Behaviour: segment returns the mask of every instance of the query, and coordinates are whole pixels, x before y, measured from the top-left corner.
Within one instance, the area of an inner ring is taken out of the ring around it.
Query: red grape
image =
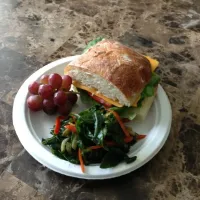
[[[71,103],[72,103],[73,106],[77,101],[78,97],[76,93],[72,92],[67,92],[67,100]]]
[[[72,83],[72,79],[69,75],[65,75],[63,76],[62,77],[62,87],[65,91],[69,91],[70,88]]]
[[[59,91],[55,93],[54,96],[54,104],[60,106],[66,103],[67,97],[66,93],[63,91]]]
[[[39,91],[38,89],[39,96],[40,94],[42,98],[47,99],[51,98],[53,96],[54,92],[52,86],[50,85],[44,84],[46,85],[40,85],[39,87]]]
[[[59,89],[61,87],[62,83],[62,78],[59,74],[55,73],[50,75],[49,74],[48,83],[55,89]]]
[[[68,102],[64,104],[63,105],[58,107],[58,111],[60,115],[66,116],[69,115],[72,109],[72,104],[69,102]]]
[[[40,82],[40,83],[44,84],[48,84],[48,81],[49,75],[43,75],[42,77],[41,75]]]
[[[28,88],[29,92],[32,94],[38,94],[39,83],[35,81],[29,85]]]
[[[44,99],[43,102],[43,111],[48,114],[51,115],[56,113],[57,109],[57,107],[54,103],[53,99]]]
[[[42,97],[39,95],[31,95],[33,96],[29,96],[27,100],[28,107],[33,111],[38,111],[42,109]]]

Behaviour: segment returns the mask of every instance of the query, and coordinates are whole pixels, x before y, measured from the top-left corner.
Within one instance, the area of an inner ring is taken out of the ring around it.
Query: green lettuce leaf
[[[126,118],[130,120],[132,120],[136,117],[135,108],[133,107],[127,107],[126,106],[122,107],[118,108],[120,107],[113,107],[109,109],[116,111],[119,115],[121,118]]]
[[[99,37],[89,42],[83,51],[84,54],[88,49],[96,44],[104,39],[103,37]]]
[[[143,100],[147,97],[150,97],[154,95],[154,91],[156,84],[157,86],[160,81],[160,78],[158,74],[157,76],[157,74],[153,72],[152,75],[152,76],[149,82],[144,89],[141,94],[141,97],[139,101],[138,102],[138,107],[141,107],[142,105]]]
[[[99,105],[99,103],[98,103],[90,97],[86,91],[81,89],[78,89],[78,91],[80,94],[80,98],[82,103],[90,105]]]

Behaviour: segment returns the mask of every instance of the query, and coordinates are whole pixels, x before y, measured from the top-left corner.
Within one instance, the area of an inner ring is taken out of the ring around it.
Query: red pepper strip
[[[129,136],[129,137],[124,138],[124,142],[127,143],[131,142],[133,140],[133,136]]]
[[[88,147],[88,149],[93,150],[103,148],[103,147],[98,145],[96,146],[92,146]]]
[[[129,137],[130,135],[128,131],[124,125],[120,117],[117,112],[111,110],[109,111],[113,113],[111,114],[113,114],[120,125],[126,137]]]
[[[74,133],[78,132],[77,131],[76,128],[74,124],[69,124],[64,127]]]
[[[63,116],[59,116],[60,120],[63,120],[67,118],[68,117]]]
[[[78,152],[78,156],[81,167],[82,172],[84,173],[85,171],[84,162],[83,161],[81,149],[79,148]]]
[[[142,139],[146,137],[146,135],[141,134],[137,134],[137,138],[138,140]]]
[[[92,98],[99,103],[103,105],[108,108],[112,107],[112,104],[111,104],[107,102],[101,98],[95,95],[93,95],[93,94],[88,92],[88,93],[90,96]]]
[[[57,117],[55,123],[54,134],[58,135],[57,134],[59,133],[60,127],[60,119],[61,121],[60,117]]]

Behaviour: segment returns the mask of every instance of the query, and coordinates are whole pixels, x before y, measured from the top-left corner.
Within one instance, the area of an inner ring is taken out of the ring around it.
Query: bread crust
[[[150,63],[147,58],[142,55],[123,45],[118,42],[110,40],[103,40],[94,46],[90,48],[87,52],[83,54],[77,59],[71,62],[66,67],[64,71],[66,75],[70,69],[70,68],[82,70],[89,73],[94,73],[99,75],[103,78],[109,81],[119,89],[127,98],[131,98],[132,96],[141,92],[150,80],[151,76],[151,68]]]

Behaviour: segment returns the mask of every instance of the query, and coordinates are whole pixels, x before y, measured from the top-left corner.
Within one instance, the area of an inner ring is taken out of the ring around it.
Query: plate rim
[[[32,79],[35,80],[44,73],[49,70],[57,66],[71,61],[77,58],[78,58],[79,55],[75,55],[77,56],[72,56],[60,59],[50,63],[41,68],[28,77],[21,86],[16,95],[15,98],[13,105],[13,109],[12,114],[13,124],[17,135],[21,143],[28,153],[36,160],[48,168],[61,174],[73,177],[85,179],[108,179],[113,178],[127,174],[139,168],[148,162],[158,153],[165,143],[169,135],[171,127],[172,116],[172,112],[170,103],[168,98],[164,90],[160,84],[158,87],[158,98],[162,98],[163,102],[165,101],[168,113],[167,112],[168,125],[165,130],[166,132],[163,139],[161,140],[160,144],[156,147],[151,155],[144,159],[139,162],[136,167],[132,168],[130,167],[127,169],[119,173],[115,172],[114,174],[110,173],[102,175],[98,175],[93,176],[86,173],[82,174],[80,170],[78,170],[78,173],[72,173],[60,170],[56,167],[50,163],[41,158],[43,156],[38,155],[39,152],[31,150],[31,145],[28,145],[26,139],[34,139],[34,138],[26,123],[25,124],[22,122],[26,122],[27,108],[27,106],[23,106],[23,113],[20,114],[26,119],[24,121],[20,120],[19,114],[16,114],[20,111],[19,106],[19,104],[24,102],[20,100],[20,94],[25,91],[27,91],[26,95],[24,95],[25,97],[28,93],[28,89],[27,85]],[[23,136],[20,129],[23,127],[27,132],[28,130],[30,134],[26,133],[25,134],[27,135]],[[52,153],[51,156],[47,155],[46,160],[47,158],[52,159],[53,159],[54,155]],[[68,167],[72,165],[75,166],[67,161],[62,160],[66,165],[66,161],[68,163]],[[41,144],[36,144],[39,145],[40,147],[44,149]],[[107,172],[114,170],[114,168],[113,168]],[[24,96],[25,101],[26,103],[26,99]],[[36,142],[38,143],[38,141],[34,141]]]

